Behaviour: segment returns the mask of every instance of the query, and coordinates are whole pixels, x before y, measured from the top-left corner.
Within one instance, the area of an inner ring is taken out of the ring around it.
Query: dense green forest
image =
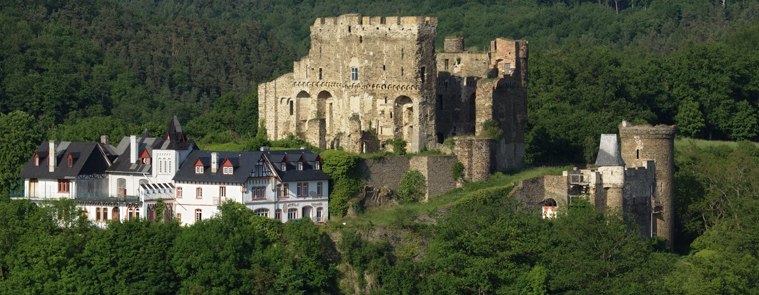
[[[712,148],[686,143],[677,154],[678,199],[682,209],[676,213],[684,235],[695,237],[689,253],[681,256],[668,251],[659,240],[646,240],[619,216],[598,214],[589,203],[576,202],[553,221],[542,220],[538,213],[505,196],[513,188],[513,183],[473,190],[453,205],[424,217],[409,210],[395,210],[389,224],[377,225],[354,223],[352,218],[318,227],[307,220],[284,223],[258,216],[240,204],[229,202],[221,206],[221,214],[190,226],[143,221],[111,222],[105,230],[90,224],[70,201],[42,208],[25,201],[0,202],[0,293],[195,294],[318,294],[333,293],[422,294],[750,294],[759,291],[759,242],[759,183],[759,147],[744,143],[731,147],[723,144]]]
[[[95,140],[104,133],[114,138],[144,130],[159,134],[172,113],[179,116],[190,136],[201,143],[259,142],[256,85],[291,70],[291,63],[308,51],[308,28],[316,17],[356,12],[367,15],[437,15],[439,47],[445,34],[464,35],[468,46],[482,50],[493,37],[527,39],[530,45],[527,154],[529,164],[583,163],[593,159],[599,133],[614,133],[620,121],[677,124],[681,137],[726,140],[759,140],[759,1],[615,0],[611,1],[483,0],[364,1],[310,0],[218,1],[10,0],[0,2],[0,190],[5,194],[34,148],[44,139]],[[656,241],[647,241],[617,217],[599,215],[580,203],[550,223],[503,196],[509,187],[474,192],[430,222],[400,213],[390,226],[365,227],[333,223],[323,228],[304,222],[282,224],[262,219],[230,203],[224,206],[222,216],[187,227],[143,222],[113,223],[105,230],[78,220],[70,202],[43,208],[24,202],[0,202],[0,293],[324,293],[436,294],[487,293],[614,293],[735,294],[756,293],[759,276],[759,185],[759,149],[751,144],[708,146],[684,143],[676,149],[677,255]],[[344,210],[351,192],[339,190],[337,206]],[[346,173],[334,181],[357,182]]]

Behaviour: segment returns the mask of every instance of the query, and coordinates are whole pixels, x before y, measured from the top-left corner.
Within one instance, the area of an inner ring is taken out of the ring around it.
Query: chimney
[[[215,173],[217,172],[218,164],[218,153],[216,152],[212,152],[211,155],[211,173]]]
[[[100,143],[104,145],[108,145],[109,143],[109,136],[107,135],[101,135],[100,139]]]
[[[137,135],[131,135],[130,138],[130,163],[135,164],[137,161],[138,154],[137,156],[138,150],[136,136]]]
[[[49,159],[48,164],[49,162],[49,172],[54,172],[56,164],[56,153],[55,148],[56,148],[54,140],[49,140],[48,159]]]

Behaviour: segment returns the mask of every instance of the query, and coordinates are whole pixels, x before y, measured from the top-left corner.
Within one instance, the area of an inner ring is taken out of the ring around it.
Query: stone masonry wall
[[[366,177],[367,185],[377,188],[385,186],[394,191],[398,190],[400,182],[405,172],[409,170],[409,159],[404,156],[390,156],[388,157],[369,159],[362,159],[360,162],[360,167],[362,174]]]
[[[393,191],[397,192],[404,174],[410,170],[419,170],[426,179],[426,188],[425,201],[432,197],[438,196],[456,187],[456,183],[452,175],[453,167],[457,161],[455,157],[451,156],[417,156],[410,158],[403,156],[393,156],[373,159],[362,159],[360,162],[360,168],[367,181],[367,185],[377,188],[386,187]]]
[[[420,171],[425,177],[426,181],[426,188],[425,201],[432,197],[441,195],[456,187],[456,181],[453,177],[453,167],[458,160],[452,156],[418,156],[410,158],[410,169]]]
[[[673,180],[674,170],[674,139],[676,130],[674,126],[660,125],[655,126],[647,125],[634,126],[623,121],[619,128],[621,143],[621,155],[627,167],[643,167],[648,160],[654,160],[656,168],[655,177],[656,177],[655,204],[651,205],[659,208],[658,213],[653,214],[655,219],[653,232],[658,236],[667,240],[671,245],[674,241],[674,184]]]
[[[455,143],[454,152],[458,161],[462,163],[464,167],[464,178],[469,181],[481,181],[487,179],[493,170],[493,164],[495,160],[493,157],[494,145],[494,141],[490,139],[471,137],[455,137]]]

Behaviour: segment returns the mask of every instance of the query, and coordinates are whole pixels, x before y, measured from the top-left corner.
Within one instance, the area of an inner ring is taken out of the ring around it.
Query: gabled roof
[[[131,163],[131,145],[129,136],[124,136],[119,144],[115,149],[117,153],[117,157],[112,166],[107,169],[108,172],[115,173],[151,173],[151,163],[145,164],[140,161],[139,156],[143,151],[147,151],[152,157],[154,149],[158,149],[164,142],[163,138],[148,137],[144,134],[136,140],[138,148],[137,155],[138,155],[136,163]]]
[[[320,170],[314,170],[311,164],[306,162],[303,170],[298,170],[293,166],[289,166],[285,172],[281,170],[281,161],[287,155],[288,158],[294,157],[296,159],[301,157],[317,159],[318,156],[306,150],[278,151],[267,151],[263,152],[259,151],[249,152],[217,152],[218,162],[219,166],[216,173],[212,173],[210,168],[211,151],[206,151],[194,150],[187,158],[180,168],[174,178],[175,181],[184,182],[222,182],[242,184],[249,178],[259,160],[263,157],[271,163],[277,163],[271,159],[278,159],[280,164],[273,165],[275,174],[282,181],[298,181],[321,180],[328,180],[330,177]],[[233,164],[234,170],[232,175],[224,175],[221,168],[225,161],[229,161]],[[195,163],[200,160],[205,167],[204,173],[200,174],[195,173]]]
[[[95,175],[104,174],[110,163],[107,152],[100,144],[91,142],[55,142],[56,147],[54,153],[49,153],[49,142],[45,141],[40,144],[35,152],[39,157],[39,167],[34,164],[34,155],[25,163],[20,175],[23,178],[54,179],[74,178],[81,175]],[[56,157],[56,164],[53,172],[49,172],[49,154]],[[68,167],[67,159],[68,155],[72,155],[73,161],[72,166]]]

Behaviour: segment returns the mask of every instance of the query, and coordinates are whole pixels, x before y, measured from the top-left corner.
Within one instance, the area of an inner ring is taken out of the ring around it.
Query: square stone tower
[[[408,17],[372,17],[355,14],[348,14],[335,17],[319,17],[311,27],[311,47],[307,56],[294,63],[292,72],[259,86],[259,113],[267,128],[267,134],[270,139],[280,139],[292,134],[322,148],[341,148],[355,152],[371,152],[379,149],[383,142],[393,139],[405,139],[409,152],[416,152],[422,150],[435,141],[435,112],[434,99],[436,68],[434,47],[437,21],[435,17],[414,16]]]

